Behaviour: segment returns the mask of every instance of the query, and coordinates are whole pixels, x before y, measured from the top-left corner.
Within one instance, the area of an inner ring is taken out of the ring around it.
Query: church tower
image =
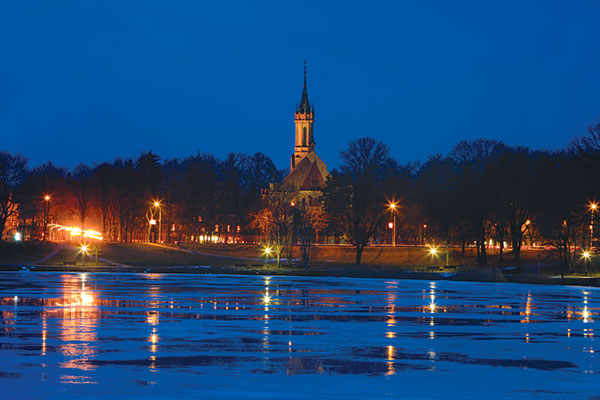
[[[314,119],[314,108],[310,106],[307,93],[306,72],[306,61],[304,64],[304,84],[302,98],[299,106],[296,107],[295,118],[295,144],[294,153],[291,159],[291,165],[290,169],[293,170],[298,164],[309,152],[314,151],[313,127]]]
[[[327,186],[326,182],[329,175],[327,171],[327,165],[315,154],[315,144],[313,135],[314,109],[310,104],[308,99],[306,79],[306,61],[304,67],[304,84],[302,98],[300,104],[296,107],[295,118],[295,139],[294,152],[291,157],[290,172],[277,187],[296,192],[298,202],[302,198],[308,199],[310,205],[320,197],[321,190]]]

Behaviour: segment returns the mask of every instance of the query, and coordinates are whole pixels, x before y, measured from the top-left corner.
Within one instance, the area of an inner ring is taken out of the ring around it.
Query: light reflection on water
[[[428,397],[447,394],[448,388],[463,390],[455,375],[468,371],[473,386],[489,373],[505,377],[490,395],[509,396],[518,393],[545,398],[587,394],[600,389],[594,342],[595,317],[599,312],[599,290],[526,285],[353,279],[193,275],[1,273],[0,282],[0,371],[0,385],[8,383],[22,390],[22,399],[36,393],[27,382],[41,383],[46,398],[58,397],[62,390],[88,384],[106,388],[118,381],[132,393],[171,395],[174,382],[183,382],[193,390],[195,382],[223,382],[223,376],[236,376],[235,383],[251,391],[257,381],[269,382],[270,387],[283,389],[325,374],[339,385],[321,388],[320,396],[354,388],[344,396],[363,398],[370,384],[387,394],[394,386],[399,394],[418,384]],[[576,387],[559,383],[576,377],[580,384]],[[432,379],[447,383],[445,387],[428,384]],[[267,380],[276,374],[277,383]],[[349,384],[342,377],[353,377]]]

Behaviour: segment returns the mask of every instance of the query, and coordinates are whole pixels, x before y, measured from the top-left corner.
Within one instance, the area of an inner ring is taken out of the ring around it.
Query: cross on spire
[[[307,66],[307,62],[308,61],[304,60],[304,87],[306,87],[306,82]]]

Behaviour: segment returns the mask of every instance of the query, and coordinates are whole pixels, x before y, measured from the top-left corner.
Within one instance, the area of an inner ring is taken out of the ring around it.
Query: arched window
[[[303,127],[303,133],[302,144],[303,146],[307,146],[308,145],[307,140],[307,128],[305,127]]]

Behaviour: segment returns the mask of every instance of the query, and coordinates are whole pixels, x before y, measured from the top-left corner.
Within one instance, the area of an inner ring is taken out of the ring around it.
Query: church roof
[[[312,162],[312,164],[304,180],[300,186],[299,190],[323,189],[327,186],[325,180],[318,167],[316,162]]]
[[[322,189],[326,187],[327,171],[326,166],[312,150],[306,156],[302,158],[281,183],[281,187],[286,187],[293,190],[307,190]]]

